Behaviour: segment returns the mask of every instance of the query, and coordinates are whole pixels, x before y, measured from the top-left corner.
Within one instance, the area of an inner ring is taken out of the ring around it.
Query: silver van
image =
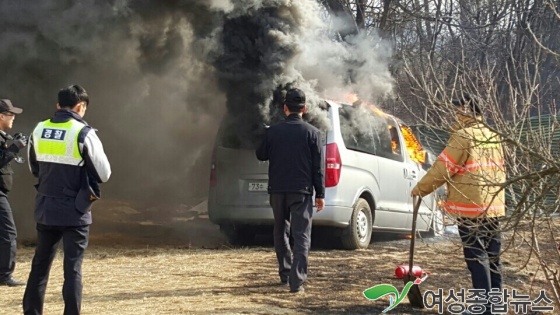
[[[320,107],[327,112],[331,127],[324,132],[325,180],[325,209],[313,215],[313,227],[329,227],[332,236],[340,239],[343,248],[350,249],[367,248],[371,240],[373,230],[410,234],[412,222],[412,201],[410,191],[430,166],[429,156],[421,147],[410,128],[401,121],[370,106],[355,106],[338,104],[332,101],[324,101]],[[267,191],[268,163],[257,161],[255,154],[255,144],[237,137],[233,122],[225,117],[217,136],[212,160],[208,204],[209,219],[223,230],[232,242],[241,243],[249,241],[261,228],[273,226],[273,216]],[[442,213],[437,208],[437,199],[432,195],[424,197],[417,224],[417,230],[439,235],[444,230]]]

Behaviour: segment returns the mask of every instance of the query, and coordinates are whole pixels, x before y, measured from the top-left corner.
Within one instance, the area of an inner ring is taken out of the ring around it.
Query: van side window
[[[356,108],[351,106],[343,106],[339,109],[341,130],[344,143],[347,149],[371,154],[398,161],[404,161],[402,153],[402,147],[396,124],[389,118],[378,112],[367,107]]]
[[[391,159],[397,161],[405,161],[402,153],[403,147],[399,137],[398,127],[391,117],[382,118],[385,122],[382,129],[378,131],[381,138],[381,149],[378,155],[385,158]]]
[[[372,112],[363,108],[355,108],[351,106],[341,106],[339,110],[340,123],[341,131],[344,143],[347,149],[375,155],[377,150],[376,149],[379,142],[378,135],[374,132],[375,118]]]
[[[399,137],[397,129],[392,126],[389,126],[389,128],[391,139],[391,143],[392,153],[396,155],[400,155],[401,153],[401,146]]]

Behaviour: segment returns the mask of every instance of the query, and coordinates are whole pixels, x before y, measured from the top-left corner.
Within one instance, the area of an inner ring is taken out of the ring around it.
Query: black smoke
[[[57,90],[71,84],[80,84],[89,91],[91,103],[85,118],[97,130],[113,167],[112,179],[101,187],[104,200],[119,200],[150,206],[173,203],[196,204],[206,198],[211,152],[220,121],[226,112],[238,121],[244,132],[251,135],[278,113],[279,99],[272,97],[293,86],[305,89],[314,122],[328,128],[325,114],[315,108],[321,97],[361,90],[382,94],[387,92],[390,79],[380,42],[368,37],[369,46],[356,38],[357,45],[331,40],[324,13],[315,1],[263,0],[84,0],[80,1],[46,0],[31,3],[17,0],[2,0],[0,4],[0,96],[11,100],[25,112],[16,119],[13,132],[30,133],[37,122],[51,116],[55,110]],[[17,167],[12,202],[19,221],[31,222],[35,181],[25,167]],[[348,64],[354,64],[353,75],[367,85],[347,82]],[[31,234],[32,224],[26,224],[28,229],[20,227],[20,235]],[[371,64],[376,75],[369,76]]]
[[[297,28],[299,24],[290,7],[280,6],[269,0],[268,6],[256,8],[247,8],[246,14],[232,17],[226,16],[224,20],[220,41],[222,46],[222,53],[214,62],[221,90],[225,92],[227,99],[226,105],[229,113],[238,123],[238,132],[241,138],[248,142],[254,142],[253,135],[259,134],[261,125],[268,122],[268,117],[275,114],[275,108],[272,103],[274,90],[285,88],[284,84],[293,82],[282,82],[282,78],[289,63],[297,52],[297,42],[287,40],[292,34],[301,31]]]

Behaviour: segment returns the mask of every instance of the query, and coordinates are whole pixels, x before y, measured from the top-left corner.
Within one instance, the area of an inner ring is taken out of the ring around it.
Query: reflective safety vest
[[[33,144],[36,156],[37,162],[48,162],[68,165],[79,166],[83,166],[83,158],[80,151],[78,139],[81,131],[86,126],[84,123],[71,119],[68,122],[54,123],[49,119],[39,123],[33,132]]]

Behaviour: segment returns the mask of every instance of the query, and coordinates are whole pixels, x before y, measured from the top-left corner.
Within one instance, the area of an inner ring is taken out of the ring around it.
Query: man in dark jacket
[[[25,285],[25,283],[17,280],[12,277],[15,267],[17,248],[16,238],[17,232],[10,205],[8,201],[8,194],[12,187],[12,179],[13,171],[10,164],[21,148],[26,147],[27,141],[25,137],[17,137],[14,140],[6,131],[11,129],[15,118],[15,114],[20,114],[23,110],[13,106],[10,100],[3,98],[0,102],[0,285],[13,287]],[[13,140],[13,143],[8,147],[7,140]]]
[[[315,190],[315,203],[318,212],[324,208],[324,174],[320,131],[303,120],[302,116],[306,109],[304,92],[298,89],[292,89],[287,92],[284,108],[284,112],[287,117],[285,121],[271,127],[267,131],[265,139],[256,152],[257,158],[262,161],[269,161],[269,181],[268,190],[275,220],[274,227],[274,244],[279,266],[279,274],[281,282],[289,285],[292,293],[303,292],[303,284],[307,279],[308,255],[311,242],[312,201],[313,189]],[[289,240],[290,232],[294,240],[293,257],[290,248]]]
[[[59,91],[57,109],[54,117],[39,123],[32,133],[29,149],[29,166],[34,176],[38,178],[35,212],[37,235],[37,244],[23,300],[24,315],[42,315],[46,288],[51,265],[56,253],[58,245],[63,240],[64,264],[64,281],[62,293],[65,305],[64,315],[80,315],[82,295],[82,276],[81,271],[83,256],[88,244],[89,234],[89,226],[92,222],[91,211],[91,203],[99,197],[98,184],[109,179],[111,172],[110,165],[104,151],[102,144],[95,131],[82,119],[89,105],[88,93],[80,85],[72,85]]]

